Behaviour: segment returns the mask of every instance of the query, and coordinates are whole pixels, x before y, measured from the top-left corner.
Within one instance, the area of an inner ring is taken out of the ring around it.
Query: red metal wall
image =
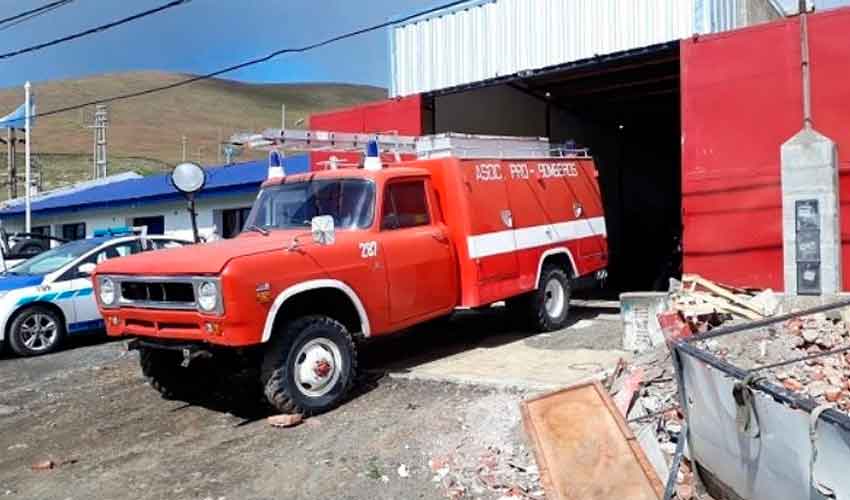
[[[780,146],[802,127],[799,20],[795,18],[722,34],[686,40],[681,43],[682,79],[682,128],[684,255],[684,272],[697,273],[722,282],[745,286],[783,288],[782,222],[780,174]],[[838,143],[840,167],[842,236],[845,291],[850,288],[850,155],[841,153],[850,151],[850,87],[846,79],[850,57],[850,9],[844,8],[809,16],[810,46],[812,70],[813,113],[815,128]]]
[[[423,120],[421,96],[415,95],[403,98],[391,99],[323,113],[314,114],[310,116],[310,128],[316,130],[323,130],[356,133],[396,132],[400,135],[422,135],[422,124]],[[356,163],[360,161],[360,154],[345,153],[313,152],[311,156],[311,170],[324,169],[330,156],[335,155],[347,163]]]

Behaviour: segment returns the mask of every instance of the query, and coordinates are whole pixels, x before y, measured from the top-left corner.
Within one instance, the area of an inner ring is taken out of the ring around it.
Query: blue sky
[[[265,54],[279,48],[301,45],[351,30],[382,22],[393,16],[417,11],[435,5],[435,0],[193,0],[187,4],[89,37],[0,62],[0,87],[18,85],[26,80],[39,81],[101,73],[151,69],[180,72],[202,73]],[[380,30],[302,55],[283,56],[268,63],[227,75],[228,78],[264,82],[336,81],[388,86],[387,32]],[[74,0],[74,2],[31,21],[0,32],[0,52],[7,52],[79,31],[166,3],[168,0]],[[49,3],[50,0],[0,0],[0,18]]]
[[[103,73],[150,69],[180,72],[203,73],[269,52],[278,48],[301,45],[346,31],[382,22],[395,15],[409,13],[440,3],[435,0],[193,0],[188,4],[87,38],[0,62],[0,87],[18,85],[29,79],[33,82]],[[260,82],[338,81],[388,86],[387,33],[382,30],[302,55],[285,56],[268,63],[228,75],[229,78]],[[166,0],[75,0],[71,4],[26,23],[0,31],[0,52],[6,52],[79,31],[166,3]],[[50,0],[0,0],[0,17],[46,4]],[[848,4],[850,0],[815,0],[819,9]],[[781,0],[786,6],[796,5],[797,0]]]

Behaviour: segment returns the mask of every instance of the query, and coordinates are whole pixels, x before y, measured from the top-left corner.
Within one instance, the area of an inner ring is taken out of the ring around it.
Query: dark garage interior
[[[538,70],[425,95],[425,133],[456,132],[483,134],[549,137],[553,145],[573,141],[576,146],[589,148],[596,161],[605,210],[610,254],[609,278],[606,290],[611,293],[667,287],[667,277],[680,273],[681,199],[680,65],[678,42]]]

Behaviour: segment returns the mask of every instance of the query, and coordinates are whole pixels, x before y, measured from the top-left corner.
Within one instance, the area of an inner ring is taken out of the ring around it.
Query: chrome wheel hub
[[[564,288],[558,279],[550,279],[546,284],[544,291],[545,296],[544,301],[544,305],[547,315],[551,318],[556,318],[560,317],[564,310],[566,303],[566,296]]]
[[[325,338],[317,338],[306,343],[297,353],[293,373],[295,384],[304,395],[311,397],[319,397],[328,393],[336,384],[339,379],[342,366],[342,358],[339,350],[335,343]]]
[[[41,352],[50,349],[56,341],[58,336],[58,327],[55,321],[49,315],[37,313],[25,319],[20,328],[20,336],[23,343],[27,348],[35,352]]]

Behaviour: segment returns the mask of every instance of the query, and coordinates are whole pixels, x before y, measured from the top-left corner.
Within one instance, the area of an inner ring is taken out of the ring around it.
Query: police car
[[[6,343],[17,355],[30,356],[48,353],[57,349],[65,336],[102,330],[104,325],[95,303],[90,276],[98,262],[141,252],[192,244],[187,241],[165,236],[148,235],[128,227],[95,231],[94,237],[70,242],[37,255],[0,274],[0,351]]]

